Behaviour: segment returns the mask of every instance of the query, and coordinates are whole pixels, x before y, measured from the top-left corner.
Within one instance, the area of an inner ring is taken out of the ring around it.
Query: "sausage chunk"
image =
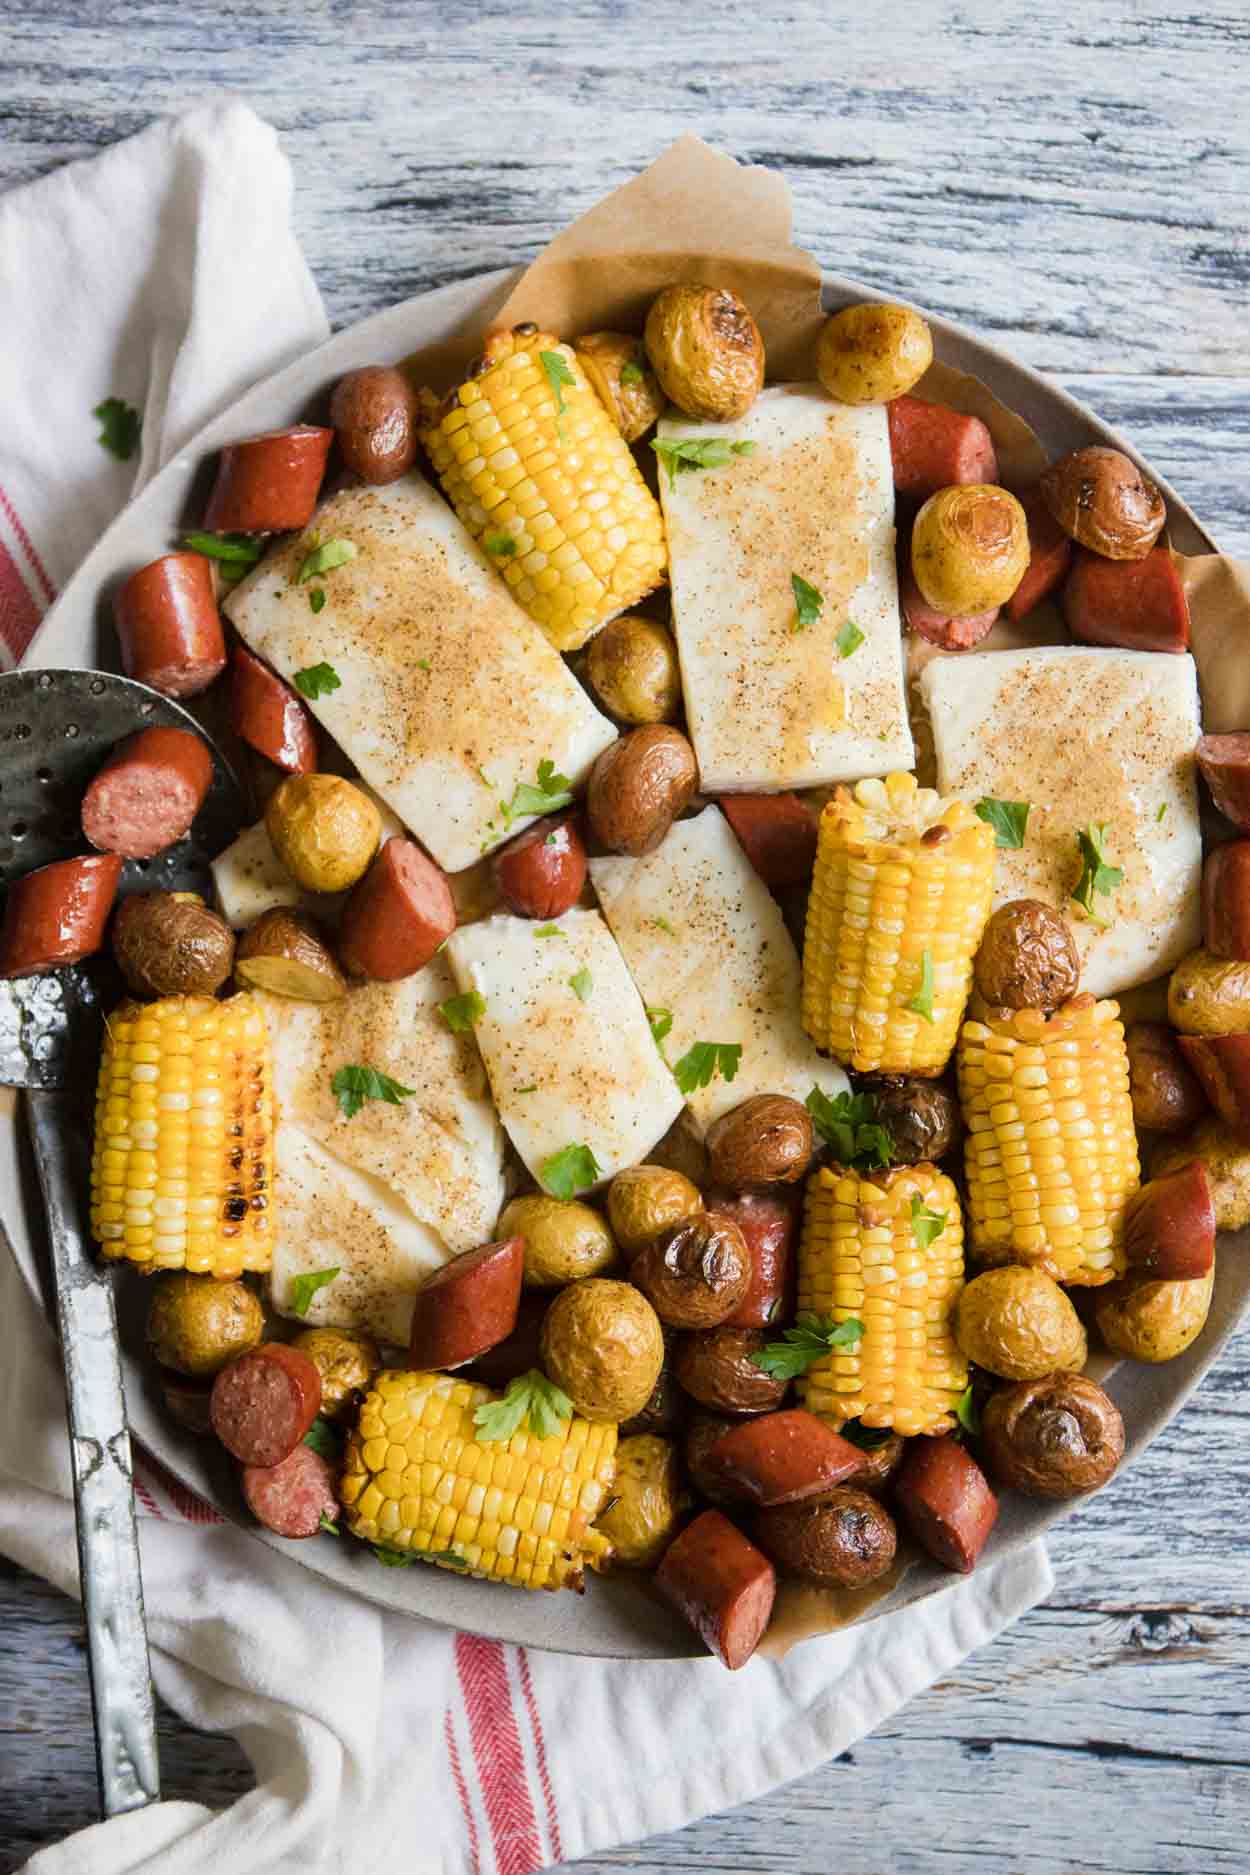
[[[204,527],[213,532],[269,533],[303,528],[313,516],[334,432],[328,428],[298,425],[228,445],[221,451],[216,476],[205,513]]]
[[[22,876],[8,887],[0,931],[0,979],[25,977],[76,963],[100,950],[122,871],[122,858],[110,853],[54,862]]]
[[[1072,542],[1051,513],[1039,490],[1018,491],[1018,498],[1024,508],[1028,524],[1030,559],[1025,574],[1007,604],[1007,616],[1013,622],[1018,622],[1039,606],[1061,585],[1069,570],[1072,556]]]
[[[709,1649],[731,1670],[739,1669],[750,1658],[767,1628],[776,1594],[776,1574],[772,1564],[720,1511],[708,1509],[695,1518],[668,1548],[656,1572],[656,1584],[662,1594],[695,1629]]]
[[[171,697],[187,697],[203,691],[226,667],[226,646],[215,593],[213,569],[205,556],[191,551],[167,554],[132,574],[114,595],[113,610],[124,674]]]
[[[750,1257],[751,1273],[745,1293],[724,1324],[731,1328],[764,1328],[788,1318],[792,1311],[795,1285],[794,1240],[798,1213],[794,1199],[788,1194],[770,1192],[730,1194],[709,1192],[706,1207],[710,1216],[731,1220],[744,1237]]]
[[[747,857],[765,884],[773,891],[804,884],[811,880],[815,862],[817,841],[817,819],[803,800],[794,793],[772,794],[738,794],[721,796],[718,802]]]
[[[961,483],[998,483],[998,463],[992,437],[983,420],[916,397],[903,396],[890,400],[886,405],[895,488],[898,493],[922,501],[942,488]]]
[[[439,1370],[456,1367],[475,1359],[507,1339],[516,1328],[524,1265],[524,1240],[518,1236],[457,1255],[423,1281],[415,1294],[409,1354],[414,1368]]]
[[[767,1507],[824,1495],[863,1468],[863,1455],[823,1420],[799,1407],[744,1420],[730,1427],[706,1453],[707,1468],[756,1504]]]
[[[405,977],[424,967],[456,926],[455,903],[446,875],[412,840],[398,836],[388,840],[352,893],[342,915],[339,949],[340,959],[351,974],[388,982]]]
[[[576,904],[584,887],[587,871],[587,852],[573,816],[541,818],[496,854],[492,862],[496,885],[507,907],[520,917],[547,920],[558,918]]]
[[[908,561],[900,570],[900,603],[907,626],[921,638],[949,652],[956,652],[971,648],[988,635],[999,617],[999,608],[957,617],[947,615],[928,603],[921,592]]]
[[[269,1342],[245,1354],[223,1367],[214,1379],[210,1408],[213,1430],[226,1449],[244,1465],[270,1467],[278,1464],[300,1444],[321,1407],[321,1380],[318,1368],[306,1354],[285,1344]]]
[[[231,660],[231,722],[235,733],[253,749],[287,773],[309,773],[317,767],[318,749],[313,717],[301,700],[277,674],[241,644],[235,646]]]
[[[965,1573],[971,1572],[996,1520],[999,1505],[979,1466],[963,1446],[952,1437],[920,1437],[911,1442],[897,1480],[896,1499],[900,1515],[918,1544],[945,1568]]]
[[[89,784],[82,803],[82,827],[87,840],[97,849],[131,859],[152,858],[187,834],[213,781],[213,761],[207,745],[191,731],[163,726],[146,729],[126,740]]]
[[[339,1507],[334,1491],[332,1468],[323,1456],[301,1441],[282,1461],[272,1467],[244,1466],[240,1485],[246,1502],[257,1520],[276,1535],[293,1540],[316,1536],[324,1519],[337,1523]]]
[[[1063,612],[1071,633],[1083,642],[1126,649],[1180,654],[1189,649],[1190,618],[1187,598],[1169,548],[1154,547],[1140,560],[1112,560],[1080,547],[1063,591]]]
[[[1195,749],[1199,769],[1207,783],[1215,808],[1242,831],[1250,833],[1250,731],[1231,734],[1202,736]]]

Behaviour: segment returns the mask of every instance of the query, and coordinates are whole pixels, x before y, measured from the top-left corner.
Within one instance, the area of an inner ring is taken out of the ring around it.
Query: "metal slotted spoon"
[[[91,1256],[88,1220],[91,1114],[101,1015],[120,987],[107,961],[92,962],[14,981],[0,981],[0,1084],[26,1089],[25,1111],[47,1218],[51,1273],[65,1373],[81,1584],[93,1704],[101,1806],[106,1817],[143,1806],[159,1798],[159,1771],[135,1520],[130,1448],[110,1273]],[[0,893],[19,875],[84,850],[79,812],[84,788],[118,743],[141,728],[160,725],[203,731],[187,710],[143,685],[115,675],[81,670],[20,670],[0,675]],[[151,861],[127,862],[119,890],[209,891],[209,860],[236,836],[246,816],[245,798],[226,761],[209,741],[215,764],[213,783],[190,834]]]

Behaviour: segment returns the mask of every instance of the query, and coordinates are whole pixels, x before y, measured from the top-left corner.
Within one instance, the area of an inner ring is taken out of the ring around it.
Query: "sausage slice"
[[[316,769],[318,752],[314,721],[306,706],[279,676],[240,643],[234,649],[231,660],[231,720],[235,733],[255,750],[287,773],[307,773]]]
[[[983,420],[916,397],[903,396],[890,400],[886,406],[895,488],[898,493],[922,501],[938,490],[959,483],[997,483],[998,475],[997,457],[991,434]]]
[[[282,1461],[271,1467],[245,1466],[241,1476],[242,1493],[251,1511],[261,1524],[283,1538],[299,1539],[314,1536],[319,1532],[323,1516],[336,1523],[340,1512],[333,1485],[333,1472],[326,1458],[301,1441]]]
[[[768,1507],[816,1497],[833,1489],[862,1469],[864,1455],[817,1416],[799,1407],[746,1420],[730,1428],[706,1453],[706,1466],[757,1505]]]
[[[999,617],[999,608],[972,615],[952,616],[941,613],[924,599],[908,562],[900,571],[900,604],[908,627],[926,641],[952,653],[972,648],[988,634]]]
[[[334,432],[328,428],[300,424],[228,445],[221,451],[216,476],[205,513],[204,527],[213,532],[261,533],[299,529],[307,524],[314,512]]]
[[[1157,545],[1138,560],[1115,560],[1079,547],[1062,598],[1064,617],[1072,634],[1086,643],[1143,651],[1182,653],[1189,649],[1190,618],[1187,598],[1170,549]]]
[[[1216,809],[1243,832],[1250,832],[1250,733],[1240,732],[1223,735],[1203,735],[1195,748],[1198,767],[1206,781]]]
[[[76,963],[100,950],[122,871],[122,858],[110,853],[53,862],[21,877],[8,886],[0,932],[0,978],[25,977]]]
[[[170,846],[189,830],[212,782],[213,760],[205,743],[194,733],[179,728],[160,726],[142,730],[122,744],[89,784],[82,805],[82,827],[87,839],[97,849],[131,859],[151,858]]]
[[[418,1370],[454,1368],[475,1359],[511,1336],[517,1322],[524,1265],[524,1239],[518,1236],[461,1253],[424,1280],[414,1298],[410,1346],[411,1364]]]
[[[718,797],[718,802],[747,857],[766,885],[773,891],[809,882],[815,865],[818,821],[806,804],[794,793],[772,794],[737,794]]]
[[[1046,600],[1066,576],[1072,559],[1072,542],[1051,513],[1039,490],[1018,491],[1018,497],[1026,513],[1030,547],[1030,560],[1024,576],[1007,604],[1008,619],[1017,623]]]
[[[1204,865],[1202,881],[1203,938],[1204,948],[1217,957],[1250,961],[1250,840],[1242,839],[1229,842],[1208,852]]]
[[[300,1444],[320,1409],[322,1388],[319,1369],[307,1354],[287,1344],[270,1342],[249,1351],[224,1367],[214,1379],[210,1407],[212,1428],[225,1448],[244,1465],[270,1467],[278,1465]]]
[[[226,646],[216,598],[212,566],[206,556],[192,552],[176,552],[161,557],[131,575],[114,595],[113,610],[124,674],[172,697],[189,697],[207,688],[226,667]]]
[[[667,1549],[655,1576],[657,1587],[729,1669],[737,1670],[750,1658],[767,1628],[776,1594],[776,1574],[772,1564],[719,1510],[706,1510],[694,1519]]]
[[[386,982],[405,977],[424,967],[457,925],[455,903],[445,874],[413,841],[396,835],[386,842],[345,905],[340,929],[339,956],[346,969],[356,975]]]
[[[971,1572],[997,1518],[998,1502],[978,1464],[956,1439],[947,1436],[914,1438],[899,1473],[896,1488],[897,1509],[913,1536],[925,1551],[946,1568],[965,1573]]]
[[[793,1245],[797,1218],[795,1201],[777,1192],[728,1194],[716,1192],[707,1196],[706,1209],[709,1216],[727,1219],[738,1227],[750,1251],[751,1273],[745,1294],[724,1325],[731,1328],[765,1328],[789,1318],[793,1305],[795,1278]]]
[[[547,920],[558,918],[578,902],[587,874],[587,852],[573,815],[541,818],[496,854],[492,864],[497,889],[510,910],[522,917]]]

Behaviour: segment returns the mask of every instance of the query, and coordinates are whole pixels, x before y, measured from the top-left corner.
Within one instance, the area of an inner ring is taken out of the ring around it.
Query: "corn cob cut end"
[[[273,1091],[268,1032],[258,1001],[246,993],[220,1001],[204,996],[174,996],[149,1004],[125,1003],[107,1019],[96,1096],[90,1219],[92,1232],[104,1257],[131,1261],[149,1271],[183,1269],[224,1279],[270,1268],[273,1233]]]
[[[818,1046],[855,1071],[937,1075],[949,1060],[972,981],[972,960],[991,907],[995,848],[993,831],[961,799],[944,799],[904,772],[839,788],[821,815],[817,857],[805,932],[802,1015],[805,1029]]]
[[[957,1059],[960,1096],[966,1124],[965,1157],[971,1254],[984,1264],[1020,1263],[1036,1267],[1066,1285],[1098,1286],[1124,1273],[1123,1229],[1126,1206],[1141,1177],[1132,1109],[1127,1055],[1118,1005],[1081,992],[1049,1017],[1037,1010],[995,1010],[962,1026]]]
[[[611,1543],[592,1523],[605,1505],[615,1472],[617,1427],[574,1417],[545,1440],[520,1430],[507,1441],[483,1442],[474,1421],[475,1408],[496,1398],[489,1389],[447,1374],[387,1370],[377,1376],[348,1439],[340,1492],[350,1532],[367,1542],[427,1558],[457,1572],[534,1589],[581,1588],[584,1567],[601,1568],[611,1554]]]
[[[889,1428],[903,1435],[939,1434],[955,1427],[955,1405],[968,1384],[968,1366],[954,1339],[953,1313],[963,1282],[963,1231],[957,1192],[950,1179],[931,1165],[921,1164],[868,1175],[836,1166],[820,1168],[808,1181],[799,1266],[799,1308],[840,1321],[859,1320],[864,1332],[856,1346],[835,1349],[814,1364],[797,1383],[805,1407],[837,1424],[854,1417],[869,1427]],[[922,1242],[913,1213],[913,1200],[945,1220],[931,1243]]]

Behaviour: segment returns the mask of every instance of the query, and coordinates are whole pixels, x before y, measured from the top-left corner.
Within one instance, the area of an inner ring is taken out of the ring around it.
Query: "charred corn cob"
[[[243,993],[221,1002],[202,996],[174,996],[147,1005],[125,1004],[108,1019],[97,1087],[91,1199],[91,1228],[106,1257],[123,1258],[154,1270],[177,1268],[227,1278],[269,1268],[274,1224],[272,1209],[273,1107],[269,1046],[265,1022],[255,998]]]
[[[628,609],[663,582],[667,565],[662,515],[623,437],[587,379],[572,349],[529,324],[492,334],[474,372],[441,403],[423,393],[421,439],[457,515],[500,571],[518,600],[561,652],[576,649],[609,619]]]
[[[614,1478],[617,1427],[573,1416],[555,1435],[541,1439],[521,1429],[506,1441],[486,1441],[474,1421],[475,1409],[497,1397],[486,1388],[446,1374],[389,1370],[378,1375],[361,1408],[357,1428],[348,1438],[340,1494],[350,1531],[365,1541],[427,1557],[445,1567],[527,1588],[580,1587],[584,1564],[598,1568],[611,1552],[610,1541],[592,1527]]]
[[[888,1427],[903,1435],[942,1433],[955,1425],[954,1408],[968,1381],[967,1365],[953,1337],[953,1311],[963,1284],[963,1232],[958,1197],[952,1181],[929,1163],[870,1174],[838,1167],[821,1167],[808,1182],[799,1261],[799,1308],[840,1322],[860,1321],[864,1332],[856,1345],[836,1348],[813,1364],[797,1383],[806,1408],[838,1422],[857,1417],[868,1427]]]
[[[807,915],[803,968],[803,1023],[815,1043],[855,1071],[936,1074],[943,1069],[953,1048],[972,977],[972,960],[991,907],[995,836],[964,802],[919,787],[911,774],[897,773],[838,790],[821,815],[817,856]]]
[[[1129,1068],[1117,1003],[1080,993],[1048,1018],[1038,1010],[994,1010],[963,1025],[957,1056],[959,1090],[966,1126],[965,1154],[970,1250],[979,1262],[1034,1265],[1064,1284],[1099,1285],[1124,1272],[1123,1221],[1127,1201],[1139,1184],[1139,1166],[1129,1087]]]

